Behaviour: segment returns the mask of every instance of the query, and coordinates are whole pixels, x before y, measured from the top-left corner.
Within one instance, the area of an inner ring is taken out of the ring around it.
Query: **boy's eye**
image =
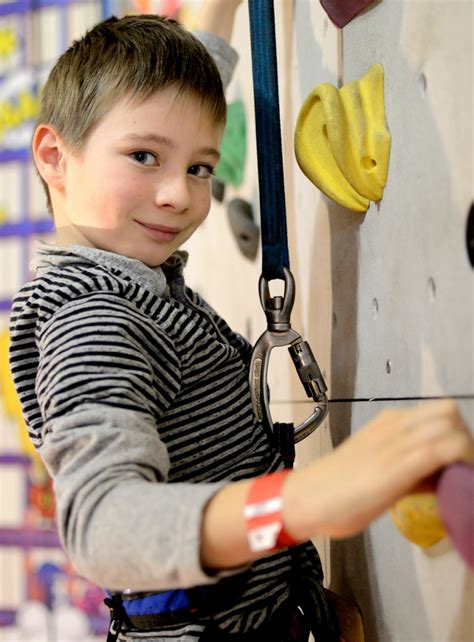
[[[192,166],[188,169],[188,173],[195,176],[199,178],[210,178],[214,173],[214,169],[212,166],[204,164],[197,164]]]
[[[135,161],[143,165],[150,166],[156,164],[156,158],[153,153],[143,151],[132,152],[131,156]]]

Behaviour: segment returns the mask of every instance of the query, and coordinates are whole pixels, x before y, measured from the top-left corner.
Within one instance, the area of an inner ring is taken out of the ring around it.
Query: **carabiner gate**
[[[309,345],[291,326],[290,319],[295,297],[295,284],[293,276],[289,269],[283,267],[285,287],[283,296],[270,297],[268,282],[264,277],[260,276],[259,287],[260,298],[267,320],[267,330],[260,336],[253,349],[250,365],[250,377],[249,377],[252,405],[256,417],[272,435],[274,426],[270,410],[269,394],[267,382],[270,355],[273,348],[287,346],[307,396],[312,398],[316,403],[313,413],[294,429],[294,442],[299,442],[310,434],[322,423],[328,411],[327,387],[316,360]]]

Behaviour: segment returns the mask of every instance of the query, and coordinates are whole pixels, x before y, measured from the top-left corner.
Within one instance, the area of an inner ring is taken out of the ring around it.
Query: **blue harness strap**
[[[275,26],[273,0],[249,0],[250,27],[257,145],[261,220],[262,256],[262,274],[267,281],[274,279],[284,279],[283,268],[289,268],[283,164],[281,140]]]
[[[163,627],[181,623],[205,615],[213,602],[212,587],[197,587],[193,589],[182,589],[146,594],[108,593],[108,597],[104,600],[111,613],[111,621],[107,638],[107,642],[116,642],[124,624],[130,630],[143,630]]]
[[[127,600],[126,595],[122,596],[124,607],[128,617],[134,619],[145,618],[151,614],[156,615],[167,614],[192,608],[189,591],[185,590],[173,590],[160,593],[156,593],[142,596],[138,598]]]
[[[136,631],[150,630],[193,621],[207,621],[212,613],[221,608],[227,608],[235,602],[247,584],[249,578],[247,572],[220,580],[219,584],[202,586],[158,592],[140,593],[125,593],[107,591],[107,596],[104,601],[110,610],[111,620],[108,633],[107,642],[117,642],[121,629]]]

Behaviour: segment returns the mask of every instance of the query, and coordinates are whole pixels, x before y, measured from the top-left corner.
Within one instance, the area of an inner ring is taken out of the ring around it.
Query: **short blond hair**
[[[38,124],[50,124],[73,152],[80,152],[93,128],[108,113],[115,103],[128,96],[133,100],[144,100],[156,92],[175,85],[179,91],[197,96],[204,104],[217,125],[225,124],[226,106],[221,79],[214,61],[200,41],[173,20],[154,15],[134,15],[121,18],[111,17],[98,24],[70,46],[53,67],[42,91]],[[41,178],[46,193],[48,208],[51,212],[51,201],[47,184]]]

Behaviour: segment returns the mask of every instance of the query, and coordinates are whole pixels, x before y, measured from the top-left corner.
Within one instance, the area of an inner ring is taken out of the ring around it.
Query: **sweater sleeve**
[[[224,90],[229,84],[238,61],[238,54],[224,39],[212,33],[199,30],[192,32],[204,45],[213,58],[217,66],[220,73]]]
[[[203,508],[221,484],[166,484],[169,467],[168,452],[157,431],[156,412],[165,409],[179,389],[180,379],[179,362],[166,336],[145,336],[153,330],[148,320],[121,308],[114,297],[100,296],[100,315],[90,313],[95,305],[93,295],[65,304],[41,329],[38,339],[40,358],[36,388],[43,418],[43,442],[40,453],[53,477],[57,504],[57,519],[61,540],[77,571],[98,584],[113,589],[131,589],[135,591],[161,590],[216,582],[220,575],[210,576],[203,571],[200,562],[200,531]],[[157,357],[152,360],[143,347],[150,339],[155,342]]]

